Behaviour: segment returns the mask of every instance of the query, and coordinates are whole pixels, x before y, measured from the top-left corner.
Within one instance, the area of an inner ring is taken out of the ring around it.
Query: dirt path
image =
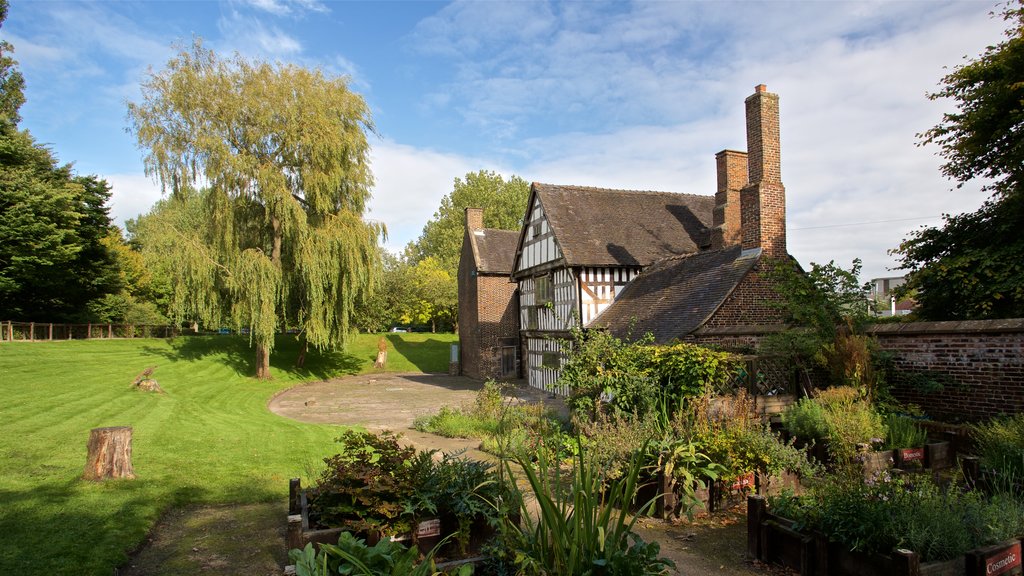
[[[118,572],[118,576],[169,576],[179,574],[265,575],[280,574],[288,556],[282,545],[286,507],[283,497],[280,503],[225,507],[191,507],[170,512],[154,529],[146,545],[131,558],[127,566]],[[422,374],[377,374],[356,376],[296,386],[273,397],[267,408],[281,416],[307,422],[360,425],[369,429],[401,432],[405,440],[419,449],[467,450],[470,456],[493,460],[492,456],[476,450],[479,441],[446,438],[412,430],[415,418],[435,413],[443,406],[460,406],[472,403],[482,383],[465,378]],[[746,529],[743,514],[734,510],[680,526],[648,518],[638,522],[638,531],[645,540],[659,542],[662,554],[677,563],[677,574],[740,575],[782,573],[745,560]],[[536,390],[520,386],[515,392],[519,402],[544,402],[563,410],[562,402]],[[246,534],[244,541],[236,535]]]

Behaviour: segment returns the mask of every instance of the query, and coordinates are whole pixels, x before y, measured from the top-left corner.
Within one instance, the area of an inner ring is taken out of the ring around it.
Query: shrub
[[[986,467],[999,472],[1018,481],[1024,480],[1024,413],[1013,416],[994,420],[987,423],[974,425],[970,431],[977,443],[977,449],[982,462]]]
[[[891,414],[885,418],[885,423],[887,431],[885,445],[887,449],[895,449],[915,447],[920,447],[927,443],[928,437],[927,431],[921,427],[912,419],[905,416],[895,415]]]
[[[861,445],[869,445],[882,442],[886,436],[886,427],[881,417],[856,389],[844,385],[819,391],[813,399],[803,399],[783,413],[783,421],[788,430],[802,440],[827,440],[831,456],[842,467],[852,463]]]
[[[443,542],[429,552],[423,560],[419,562],[419,552],[417,548],[407,548],[400,543],[386,538],[380,540],[373,546],[368,546],[364,539],[357,538],[348,532],[342,532],[337,545],[320,544],[317,551],[310,543],[302,550],[294,549],[289,552],[289,558],[294,563],[297,576],[328,576],[334,574],[357,574],[364,576],[432,576],[437,573],[433,559],[434,555]],[[469,565],[455,573],[459,576],[468,576],[473,572]]]
[[[847,478],[833,477],[812,487],[809,493],[798,498],[789,493],[768,500],[772,511],[797,521],[798,528],[809,528],[823,532],[830,540],[840,542],[852,550],[874,553],[887,553],[897,547],[910,549],[920,554],[924,562],[947,560],[960,556],[973,548],[998,543],[1024,534],[1024,501],[1002,494],[989,499],[979,492],[962,490],[955,485],[940,489],[929,477],[921,476],[911,482],[884,478],[878,482],[851,481]]]

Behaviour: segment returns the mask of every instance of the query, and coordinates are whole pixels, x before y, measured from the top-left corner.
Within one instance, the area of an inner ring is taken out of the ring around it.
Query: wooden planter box
[[[801,576],[993,576],[998,575],[1021,576],[1021,539],[970,551],[963,557],[947,561],[922,563],[918,554],[907,550],[895,550],[890,555],[868,554],[848,551],[840,544],[830,543],[823,534],[798,531],[791,520],[770,514],[763,496],[748,496],[747,539],[747,555],[764,562],[779,564],[798,571]]]

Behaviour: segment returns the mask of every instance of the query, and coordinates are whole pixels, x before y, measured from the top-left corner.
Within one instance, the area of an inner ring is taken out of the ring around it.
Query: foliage
[[[701,394],[727,381],[737,368],[735,355],[681,342],[665,346],[653,346],[650,334],[631,343],[604,331],[591,330],[584,332],[578,330],[573,333],[573,344],[569,347],[560,377],[560,384],[568,385],[572,390],[566,404],[580,417],[595,419],[601,411],[611,411],[618,414],[632,414],[642,418],[650,414],[661,413],[666,419],[680,408],[684,400]]]
[[[522,457],[517,458],[536,500],[538,511],[536,519],[525,501],[522,506],[522,526],[506,522],[502,539],[513,552],[517,573],[527,575],[558,574],[568,576],[590,574],[623,575],[649,575],[664,574],[675,565],[670,560],[658,557],[660,550],[657,543],[645,543],[632,529],[638,516],[630,517],[629,508],[635,497],[642,464],[642,453],[635,453],[626,472],[621,478],[609,480],[599,465],[594,463],[579,446],[570,478],[564,478],[559,466],[550,462],[542,453],[536,463]],[[653,501],[640,505],[640,511],[649,510]],[[506,461],[506,474],[512,475],[511,465]]]
[[[680,496],[678,505],[681,512],[692,520],[695,508],[702,503],[695,493],[699,489],[708,489],[708,481],[717,481],[723,475],[729,473],[729,469],[703,452],[701,444],[693,439],[669,435],[663,437],[659,442],[652,444],[653,453],[647,457],[655,462],[655,469],[661,471],[669,480],[668,485],[669,491]]]
[[[8,54],[14,49],[7,41],[0,41],[0,216],[0,318],[29,321],[88,321],[87,307],[90,302],[120,290],[117,268],[113,256],[102,241],[112,228],[106,204],[110,197],[110,186],[96,176],[76,176],[69,165],[60,166],[52,152],[45,146],[37,143],[29,131],[18,131],[19,109],[24,102],[24,80],[14,59]],[[0,5],[0,26],[7,16],[8,3],[4,0]]]
[[[945,215],[942,228],[927,227],[916,231],[893,251],[899,258],[901,269],[909,270],[908,281],[897,290],[902,294],[912,291],[917,302],[916,315],[924,320],[961,320],[1024,317],[1024,240],[1019,233],[1020,222],[1024,221],[1024,189],[1013,195],[987,200],[976,212],[957,215]]]
[[[411,465],[416,454],[415,448],[399,446],[397,439],[392,433],[374,434],[347,430],[337,441],[341,446],[341,452],[324,460],[326,467],[321,473],[313,489],[314,494],[310,501],[310,519],[323,526],[348,528],[355,531],[379,530],[395,534],[405,532],[411,528],[410,518],[401,516],[406,512],[403,502],[413,496],[414,482]]]
[[[223,61],[197,40],[190,51],[182,50],[160,73],[151,73],[142,86],[142,101],[127,106],[132,130],[145,154],[146,169],[175,197],[189,194],[188,185],[201,180],[209,186],[185,208],[199,212],[193,228],[182,228],[173,216],[149,230],[166,247],[167,269],[176,276],[173,315],[180,320],[202,319],[207,325],[218,325],[226,315],[236,327],[248,326],[256,347],[257,377],[269,377],[269,357],[278,328],[300,325],[302,337],[319,350],[345,343],[354,302],[372,286],[378,258],[377,239],[383,229],[362,219],[372,181],[365,130],[372,129],[368,108],[362,98],[350,91],[345,80],[291,65],[251,62],[239,56]]]
[[[783,423],[792,434],[805,441],[818,440],[827,440],[829,452],[839,466],[852,465],[861,446],[868,446],[885,441],[886,427],[881,417],[867,400],[853,387],[833,387],[818,392],[816,397],[802,399],[783,413]]]
[[[442,407],[437,414],[417,418],[413,426],[418,430],[448,437],[477,438],[482,440],[482,449],[493,454],[500,455],[537,450],[539,445],[546,445],[558,450],[562,425],[551,410],[540,403],[520,403],[511,399],[507,401],[503,397],[502,384],[489,380],[478,392],[472,406],[459,408],[447,406]]]
[[[986,467],[999,472],[1004,476],[1020,479],[1024,478],[1024,414],[1019,413],[1013,416],[994,419],[986,423],[973,425],[970,432],[977,443],[977,451]]]
[[[347,532],[342,532],[337,545],[320,544],[317,551],[310,543],[302,550],[294,549],[289,552],[289,557],[295,566],[297,576],[328,576],[334,574],[366,576],[432,576],[438,573],[433,561],[433,557],[441,542],[423,560],[419,562],[419,551],[416,547],[407,548],[399,542],[395,542],[386,538],[379,540],[374,546],[368,546],[364,539],[358,538]],[[457,573],[461,576],[471,574],[471,569]]]
[[[673,422],[673,435],[695,441],[701,450],[713,461],[722,466],[718,474],[723,481],[731,481],[751,472],[757,472],[761,477],[763,483],[767,484],[772,476],[788,470],[806,478],[818,475],[818,470],[809,461],[805,450],[795,448],[792,441],[785,443],[776,435],[754,410],[752,399],[743,391],[732,396],[704,396],[690,403],[686,412],[679,415]]]
[[[481,170],[465,174],[465,178],[455,178],[452,192],[443,197],[438,209],[424,227],[420,236],[410,247],[411,261],[418,262],[429,257],[434,258],[442,269],[448,272],[453,281],[456,275],[465,228],[465,208],[482,208],[485,227],[506,230],[519,230],[526,211],[529,192],[529,183],[514,174],[506,181],[503,176],[492,171]]]
[[[942,228],[925,227],[915,232],[893,252],[901,257],[900,266],[911,273],[901,292],[916,294],[919,317],[931,320],[949,320],[1024,317],[1024,242],[1019,233],[1019,224],[1024,218],[1024,153],[1018,143],[1024,140],[1024,11],[1024,3],[1019,0],[1006,3],[1001,17],[1009,24],[1003,41],[987,47],[980,56],[956,67],[943,78],[941,88],[928,96],[931,100],[952,99],[957,110],[945,114],[939,124],[919,135],[922,145],[936,144],[944,161],[942,172],[960,187],[971,180],[980,179],[984,190],[993,194],[977,212],[955,216],[945,215]]]
[[[822,531],[831,541],[843,543],[851,550],[885,554],[896,548],[906,548],[921,554],[923,562],[946,560],[961,556],[969,550],[1019,537],[1024,529],[1024,501],[1004,494],[988,499],[978,492],[961,490],[956,484],[941,489],[927,476],[919,476],[911,482],[900,478],[870,482],[854,481],[847,477],[832,477],[811,487],[809,493],[800,498],[787,494],[769,500],[771,511],[797,521],[797,527]]]
[[[438,326],[452,327],[457,320],[458,294],[455,276],[443,267],[440,261],[432,256],[427,256],[408,269],[409,279],[409,292],[398,320],[405,324],[430,324],[432,333],[438,331]]]
[[[916,447],[921,447],[927,443],[928,437],[927,431],[921,427],[912,419],[908,417],[894,414],[890,414],[885,418],[886,434],[886,438],[885,449],[898,449]]]
[[[373,290],[361,294],[352,313],[351,324],[364,333],[377,333],[384,332],[401,323],[401,319],[411,307],[412,289],[412,277],[411,268],[405,258],[391,253],[383,248],[379,248],[379,256],[382,267],[380,273],[375,279],[376,283]]]

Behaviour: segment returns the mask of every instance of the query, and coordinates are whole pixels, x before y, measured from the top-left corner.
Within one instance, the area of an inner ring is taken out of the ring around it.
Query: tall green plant
[[[993,470],[999,471],[1019,481],[1024,478],[1024,414],[1018,414],[1011,417],[996,419],[986,423],[974,425],[970,431],[977,442],[978,452],[985,466]]]
[[[671,560],[658,557],[660,549],[656,543],[646,543],[632,530],[638,516],[631,516],[629,511],[636,495],[642,463],[642,454],[635,452],[626,475],[608,482],[600,467],[588,459],[581,445],[575,458],[571,478],[563,478],[557,465],[552,464],[543,453],[536,463],[521,457],[516,460],[523,472],[535,497],[539,513],[534,518],[531,508],[524,503],[522,509],[522,526],[507,524],[504,535],[506,543],[512,550],[521,575],[557,574],[568,576],[589,574],[642,575],[665,574],[674,564]],[[640,506],[641,515],[653,506],[654,499]],[[512,476],[511,464],[506,461],[506,472]]]

